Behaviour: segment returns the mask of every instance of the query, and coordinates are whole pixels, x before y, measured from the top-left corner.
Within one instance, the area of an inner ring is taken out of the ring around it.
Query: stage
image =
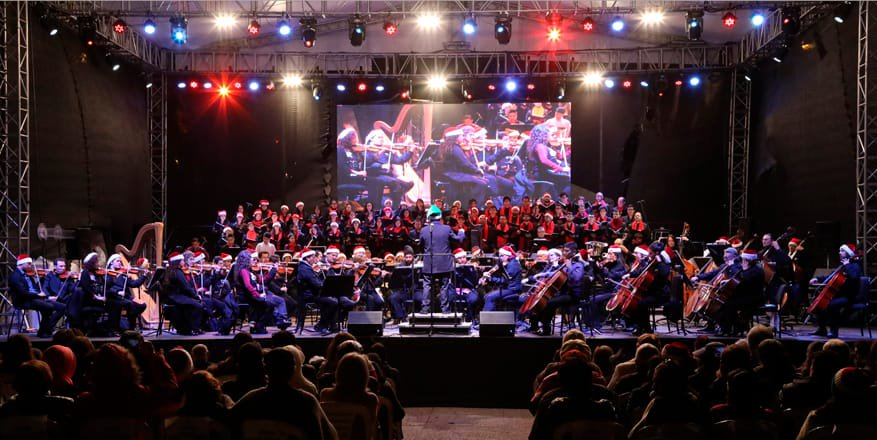
[[[379,341],[386,345],[390,363],[401,372],[399,391],[401,401],[407,406],[451,406],[507,408],[525,408],[532,391],[532,380],[551,359],[560,345],[561,334],[557,331],[554,336],[539,336],[528,333],[518,333],[513,337],[480,337],[477,330],[472,330],[469,335],[436,334],[430,335],[402,335],[396,325],[386,325],[383,337],[358,339],[367,347],[373,342]],[[178,346],[189,349],[196,344],[206,344],[214,361],[219,360],[231,344],[233,336],[221,336],[213,333],[196,336],[179,336],[166,332],[160,336],[146,336],[159,348],[168,350]],[[800,363],[808,343],[827,339],[808,335],[816,329],[808,325],[795,327],[792,331],[784,332],[780,339],[788,348],[794,363]],[[632,357],[636,338],[625,332],[604,327],[601,333],[591,337],[587,332],[591,348],[607,344],[615,350],[624,349]],[[309,357],[323,354],[331,338],[306,330],[297,336],[297,343]],[[662,342],[683,341],[692,346],[699,333],[692,331],[685,335],[667,331],[664,324],[656,330]],[[862,337],[859,328],[845,327],[840,330],[840,338],[850,343],[868,338],[868,329]],[[269,328],[269,334],[253,336],[265,347],[271,347],[270,334],[275,328]],[[45,349],[50,340],[33,337],[34,347]],[[96,337],[91,339],[97,345],[118,340],[114,337],[104,338]],[[729,343],[737,339],[710,337],[714,340]]]

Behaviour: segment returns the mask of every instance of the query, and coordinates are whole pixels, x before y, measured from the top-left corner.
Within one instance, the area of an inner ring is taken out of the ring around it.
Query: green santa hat
[[[434,204],[428,209],[427,214],[427,218],[431,220],[433,219],[440,218],[442,214],[441,210]]]

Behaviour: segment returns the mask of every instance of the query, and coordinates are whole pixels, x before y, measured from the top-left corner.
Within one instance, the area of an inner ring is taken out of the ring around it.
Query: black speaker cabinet
[[[366,337],[383,336],[383,325],[382,312],[378,311],[350,311],[348,317],[348,332],[357,337]]]
[[[513,337],[515,334],[515,319],[513,311],[497,311],[489,312],[481,311],[480,318],[479,337]]]

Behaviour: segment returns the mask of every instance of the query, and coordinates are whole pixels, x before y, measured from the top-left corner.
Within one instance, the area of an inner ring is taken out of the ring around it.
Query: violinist
[[[422,301],[420,285],[414,281],[420,277],[418,271],[414,266],[415,257],[413,248],[410,246],[403,247],[403,258],[397,265],[397,271],[403,267],[411,270],[412,275],[403,279],[401,284],[397,286],[389,286],[392,288],[389,300],[390,304],[391,315],[394,324],[398,325],[406,318],[405,301],[410,300],[415,302]]]
[[[212,270],[211,274],[207,274],[212,268],[203,266],[207,255],[199,252],[192,254],[187,251],[184,255],[185,262],[190,271],[193,276],[196,291],[199,295],[204,313],[202,320],[203,327],[197,330],[217,331],[222,334],[226,334],[230,333],[231,325],[231,307],[218,296],[221,292],[217,290],[217,296],[213,295],[212,287],[213,283],[212,277],[212,273],[219,273],[220,269]],[[213,268],[218,268],[221,266],[217,265]],[[223,260],[219,259],[220,264]]]
[[[239,315],[239,308],[235,300],[229,280],[231,262],[233,258],[228,254],[222,253],[214,259],[214,263],[219,269],[213,271],[205,281],[209,294],[207,297],[212,299],[212,308],[211,319],[216,322],[210,324],[216,328],[220,335],[229,335],[235,317]]]
[[[9,275],[8,284],[12,294],[13,306],[17,309],[22,310],[26,309],[38,311],[41,315],[40,326],[37,337],[50,338],[57,323],[65,313],[66,306],[43,292],[31,257],[23,253],[17,257],[17,268]]]
[[[262,282],[263,287],[263,291],[266,295],[265,299],[267,303],[273,310],[272,314],[274,323],[278,328],[283,329],[287,328],[290,324],[288,320],[289,311],[296,311],[298,307],[298,302],[289,293],[289,286],[293,281],[289,279],[285,271],[281,276],[280,265],[280,255],[275,255],[268,258],[268,264],[270,268],[266,274],[264,266],[260,265],[259,276]]]
[[[471,144],[469,136],[464,133],[455,137],[449,136],[443,145],[442,152],[443,174],[446,181],[454,182],[459,188],[465,188],[467,193],[477,200],[483,200],[488,190],[489,182],[483,171],[478,165],[478,160]]]
[[[515,307],[519,306],[520,297],[523,289],[522,280],[522,268],[516,257],[515,251],[511,247],[507,246],[499,250],[500,261],[496,264],[503,267],[506,276],[496,276],[490,271],[482,277],[492,285],[493,289],[484,296],[484,311],[495,311],[497,302],[512,302]]]
[[[756,251],[748,249],[741,254],[742,262],[741,269],[735,278],[739,282],[733,293],[719,309],[717,320],[721,330],[720,335],[727,336],[734,335],[745,332],[748,327],[748,316],[759,305],[764,303],[764,272],[757,264],[759,256]]]
[[[778,241],[773,239],[772,234],[768,233],[763,235],[762,240],[762,249],[759,255],[763,261],[763,265],[769,266],[774,272],[774,276],[767,281],[764,292],[767,297],[767,302],[773,304],[777,304],[780,299],[777,296],[779,289],[786,281],[791,279],[791,260],[786,252],[782,250]]]
[[[252,272],[252,254],[248,251],[241,251],[237,256],[231,273],[232,287],[236,290],[240,300],[250,305],[250,320],[254,322],[250,333],[259,334],[267,333],[267,326],[272,323],[274,312],[274,306],[266,300],[267,294],[259,290],[258,277]]]
[[[382,202],[384,186],[389,189],[389,199],[394,200],[400,200],[402,196],[413,188],[414,183],[396,178],[392,173],[392,165],[401,165],[409,161],[412,156],[411,149],[399,154],[392,149],[392,142],[381,129],[374,129],[366,139],[366,143],[370,145],[365,154],[365,158],[368,176],[367,181],[369,199],[373,202],[378,203]]]
[[[813,335],[834,338],[838,338],[838,328],[843,315],[843,311],[852,303],[862,301],[867,302],[867,298],[858,298],[860,287],[860,279],[862,275],[862,269],[856,254],[856,247],[852,244],[845,244],[840,247],[839,252],[841,264],[839,271],[846,279],[841,287],[831,300],[825,310],[817,314],[816,317],[819,328]],[[823,283],[827,281],[828,275],[811,279],[810,284]],[[831,330],[826,332],[826,326]]]
[[[319,322],[315,325],[314,330],[325,336],[331,333],[334,329],[335,324],[332,319],[335,315],[339,303],[335,297],[326,295],[326,296],[321,295],[321,291],[323,286],[323,279],[318,275],[314,267],[317,263],[319,258],[316,252],[308,248],[304,248],[301,253],[301,257],[296,275],[296,279],[299,291],[299,298],[303,305],[309,303],[318,303],[320,311],[320,317]],[[298,320],[304,319],[304,306],[298,308]]]
[[[367,263],[358,270],[355,284],[356,288],[353,298],[340,297],[339,308],[346,311],[353,309],[358,304],[364,304],[367,311],[383,311],[384,299],[380,291],[380,287],[389,273]]]
[[[644,274],[647,270],[653,273],[653,280],[644,292],[637,292],[641,297],[631,316],[634,336],[654,331],[649,322],[649,308],[658,304],[665,299],[671,265],[666,257],[658,255],[664,250],[664,246],[658,242],[649,247],[641,245],[635,249],[638,259],[630,273],[624,276],[623,279],[632,279]]]
[[[331,245],[325,250],[324,261],[326,266],[325,271],[326,276],[352,275],[352,264],[342,264],[339,260],[340,250],[337,246]]]
[[[180,335],[195,335],[201,333],[202,320],[206,312],[195,283],[195,279],[190,270],[184,254],[178,252],[174,252],[169,255],[169,268],[165,276],[165,292],[163,300],[175,306],[169,315],[169,319]]]
[[[96,322],[92,313],[88,313],[89,316],[85,316],[87,312],[103,311],[106,304],[106,299],[104,295],[104,283],[103,276],[98,270],[99,257],[97,253],[91,252],[83,258],[79,281],[68,304],[68,316],[72,326],[86,330],[91,330]]]
[[[75,284],[74,275],[67,271],[66,262],[63,258],[56,258],[53,262],[53,270],[49,272],[45,275],[44,288],[49,297],[55,297],[57,301],[66,304],[70,294],[72,293],[72,289]]]
[[[107,261],[107,273],[105,277],[107,288],[106,306],[111,330],[119,332],[124,330],[121,325],[121,311],[126,310],[128,325],[127,330],[135,330],[138,319],[146,309],[146,304],[135,302],[131,293],[127,288],[137,288],[144,284],[148,279],[144,272],[137,279],[131,279],[128,274],[130,267],[124,266],[121,254],[112,254]]]
[[[478,291],[478,276],[477,267],[470,263],[467,259],[467,255],[465,250],[461,248],[454,249],[455,269],[453,284],[456,298],[465,299],[470,318],[474,326],[478,325],[477,307],[480,299]]]

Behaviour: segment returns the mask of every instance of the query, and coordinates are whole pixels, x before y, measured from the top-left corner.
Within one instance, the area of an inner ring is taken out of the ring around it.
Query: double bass
[[[822,288],[808,308],[807,310],[807,314],[812,314],[821,312],[826,310],[829,304],[845,283],[847,279],[846,275],[842,271],[844,265],[841,265],[828,276]]]
[[[537,314],[541,313],[546,307],[548,302],[565,284],[568,278],[566,271],[570,263],[568,260],[564,265],[560,266],[551,276],[542,279],[532,289],[526,301],[519,309],[520,314],[532,313]]]

